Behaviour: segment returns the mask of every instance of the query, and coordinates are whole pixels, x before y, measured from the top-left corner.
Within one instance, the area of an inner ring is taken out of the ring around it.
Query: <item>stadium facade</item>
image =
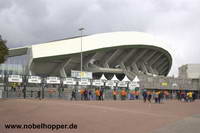
[[[70,76],[72,70],[80,70],[80,64],[81,60],[80,56],[81,50],[81,38],[82,40],[83,68],[84,71],[88,71],[93,73],[93,77],[96,78],[100,77],[104,73],[107,79],[111,79],[114,73],[118,77],[116,78],[123,79],[124,75],[126,75],[132,80],[136,75],[161,75],[166,76],[169,72],[171,68],[172,62],[172,57],[168,51],[161,47],[163,42],[157,40],[152,36],[148,34],[139,32],[113,32],[111,33],[104,33],[80,37],[76,37],[44,43],[35,45],[9,49],[9,58],[25,55],[25,68],[23,69],[25,74],[35,75],[58,76],[65,77]]]
[[[52,87],[55,93],[55,97],[63,95],[69,97],[73,88],[80,88],[85,86],[85,88],[106,87],[110,88],[117,87],[125,87],[131,89],[135,88],[157,90],[167,90],[174,94],[180,91],[193,91],[197,93],[200,98],[200,78],[199,67],[200,65],[196,64],[185,65],[179,68],[179,77],[171,77],[167,76],[172,66],[172,58],[169,52],[162,47],[166,45],[149,34],[138,32],[113,32],[111,33],[104,33],[79,37],[76,37],[53,41],[45,43],[25,46],[23,47],[9,49],[9,55],[7,61],[3,64],[0,65],[0,91],[3,91],[4,96],[11,97],[17,95],[12,92],[12,86],[16,81],[16,77],[19,83],[23,83],[19,85],[25,85],[27,95],[33,91],[37,92],[41,87],[43,96],[48,95],[52,92]],[[73,76],[72,71],[80,72],[81,64],[81,52],[83,56],[82,61],[83,71],[90,72],[90,80],[86,79],[88,83],[80,81],[80,78]],[[138,79],[137,83],[131,81],[137,77]],[[97,79],[102,79],[103,76],[105,80],[94,80]],[[107,94],[110,96],[110,89]],[[60,90],[64,90],[62,94]],[[69,80],[70,84],[66,82]],[[35,81],[37,78],[37,84]],[[51,82],[47,80],[52,80]],[[111,81],[113,81],[111,86]]]

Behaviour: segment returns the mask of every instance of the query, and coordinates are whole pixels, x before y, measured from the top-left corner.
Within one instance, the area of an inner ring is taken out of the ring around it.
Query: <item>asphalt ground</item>
[[[48,132],[81,133],[169,133],[185,133],[187,130],[191,133],[198,133],[200,130],[200,100],[196,100],[195,102],[189,103],[173,100],[168,100],[161,104],[145,103],[141,100],[113,101],[73,101],[46,99],[42,100],[34,99],[0,99],[0,133],[17,133],[38,132],[44,133]],[[76,129],[51,129],[53,128],[38,129],[31,127],[32,123],[36,125],[41,123],[53,125],[53,124],[58,125],[57,128],[63,124],[66,124],[72,126],[77,125]],[[5,128],[5,124],[23,124],[31,125],[26,129],[9,129]]]

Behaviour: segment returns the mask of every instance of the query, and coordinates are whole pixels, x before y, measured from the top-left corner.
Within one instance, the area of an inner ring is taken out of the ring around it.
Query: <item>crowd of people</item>
[[[107,89],[99,87],[100,88],[90,89],[83,88],[81,89],[73,89],[71,93],[71,100],[79,100],[77,99],[84,100],[101,100],[101,101],[105,99],[105,95],[107,94],[108,95],[106,98],[107,100],[109,96],[109,99],[118,100],[134,100],[143,99],[144,102],[153,103],[151,102],[158,103],[163,103],[165,100],[170,99],[177,99],[181,101],[187,102],[191,102],[195,101],[196,98],[197,100],[197,93],[194,91],[189,91],[183,90],[175,91],[163,90],[153,89],[155,90],[149,89],[139,89],[130,90],[127,88],[119,88]],[[20,85],[15,83],[11,85],[11,91],[16,93],[19,98],[22,92],[24,91],[23,86],[21,92],[18,91],[21,90]],[[49,89],[48,89],[48,93],[50,96],[57,92],[55,91],[57,90]],[[36,97],[37,98],[41,99],[41,90],[39,90],[38,89]],[[33,97],[33,90],[31,90],[31,96],[29,97]],[[105,90],[107,90],[106,92],[105,94]]]
[[[152,103],[150,102],[159,103],[163,103],[163,101],[169,99],[173,98],[172,93],[166,90],[145,90],[147,89],[139,90],[127,90],[127,88],[123,88],[119,89],[115,88],[111,91],[107,92],[108,93],[112,93],[112,99],[115,100],[134,100],[143,99],[144,102],[147,102]],[[94,91],[90,89],[80,89],[79,91],[73,90],[71,96],[71,100],[77,100],[77,96],[79,92],[81,101],[82,100],[104,100],[105,98],[104,89],[102,88],[98,88],[94,90]],[[177,91],[175,95],[176,95],[176,99],[187,102],[191,102],[195,100],[197,97],[195,92],[189,91],[188,92],[184,91]]]
[[[183,101],[187,102],[191,102],[195,100],[197,97],[196,93],[190,91],[188,92],[183,91],[181,92],[177,92],[177,99]]]

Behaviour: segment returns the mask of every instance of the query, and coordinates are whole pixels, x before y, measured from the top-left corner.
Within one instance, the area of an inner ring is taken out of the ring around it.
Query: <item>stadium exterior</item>
[[[114,73],[119,79],[123,79],[124,75],[127,75],[131,80],[137,75],[161,75],[166,76],[169,72],[171,68],[172,62],[172,58],[169,52],[161,47],[163,42],[157,40],[152,36],[148,34],[139,32],[114,32],[110,33],[104,33],[86,36],[82,37],[83,68],[84,71],[88,71],[93,72],[94,78],[98,78],[104,73],[107,79],[111,79]],[[27,60],[25,72],[26,74],[35,75],[58,76],[65,77],[70,76],[72,70],[80,70],[80,64],[81,60],[80,56],[81,48],[81,37],[73,37],[75,38],[70,38],[51,42],[18,48],[13,48],[9,50],[9,57],[13,57],[17,56],[26,55]]]
[[[98,87],[108,88],[104,96],[108,99],[111,98],[112,90],[109,88],[118,87],[119,89],[124,87],[131,90],[135,89],[139,87],[142,92],[145,89],[150,89],[154,91],[159,90],[167,90],[173,95],[180,91],[194,91],[200,98],[200,76],[198,72],[199,65],[189,65],[179,68],[179,77],[168,77],[167,75],[171,68],[172,62],[172,58],[169,52],[162,47],[166,44],[156,39],[152,36],[148,34],[139,32],[114,32],[112,33],[104,33],[79,37],[69,38],[35,45],[9,49],[9,56],[6,62],[0,65],[0,93],[3,92],[3,97],[15,97],[19,94],[12,91],[12,87],[17,83],[19,88],[22,87],[25,89],[23,96],[31,97],[37,94],[36,92],[42,90],[42,97],[56,97],[54,98],[60,97],[69,99],[71,97],[71,93],[74,88],[80,89],[81,88],[94,89]],[[82,61],[83,71],[92,72],[92,76],[90,75],[90,79],[86,79],[80,80],[80,76],[73,76],[72,72],[77,71],[80,75],[81,61],[81,52],[83,56]],[[103,76],[105,80],[94,80],[97,79],[102,79]],[[81,43],[82,45],[82,53],[81,50]],[[136,81],[136,76],[139,81]],[[19,92],[22,89],[18,89]]]

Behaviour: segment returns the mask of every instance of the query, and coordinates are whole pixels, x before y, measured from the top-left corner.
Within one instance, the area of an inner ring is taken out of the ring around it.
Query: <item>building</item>
[[[104,73],[109,80],[115,73],[119,79],[123,79],[124,75],[127,75],[131,80],[137,75],[161,75],[166,76],[169,72],[171,68],[172,62],[172,57],[168,51],[161,47],[163,42],[157,40],[152,36],[148,34],[140,32],[113,32],[111,33],[104,33],[91,35],[80,37],[76,37],[60,40],[39,44],[17,48],[9,49],[9,57],[13,58],[17,56],[25,56],[24,61],[25,69],[23,73],[33,75],[60,76],[63,77],[70,76],[72,70],[80,70],[81,60],[80,56],[81,50],[81,45],[82,43],[83,65],[83,70],[93,72],[93,76],[98,78]]]
[[[139,85],[141,89],[162,90],[167,90],[173,93],[181,91],[194,91],[200,98],[200,83],[199,79],[200,75],[200,65],[185,65],[179,68],[179,77],[167,77],[172,65],[172,58],[169,52],[162,47],[164,43],[156,39],[152,36],[148,34],[139,32],[114,32],[110,33],[104,33],[92,35],[76,37],[53,41],[45,43],[32,45],[16,48],[9,49],[9,56],[6,62],[0,65],[0,72],[7,75],[0,77],[0,82],[9,95],[6,87],[10,87],[8,83],[13,83],[14,81],[9,81],[9,77],[20,77],[20,83],[27,82],[27,76],[20,76],[23,75],[30,75],[39,76],[40,82],[34,85],[28,83],[27,92],[30,92],[31,87],[37,86],[32,90],[37,90],[39,85],[47,84],[50,88],[43,89],[43,94],[48,95],[48,89],[53,89],[57,92],[55,95],[56,97],[60,87],[66,87],[64,83],[65,77],[72,77],[71,71],[74,70],[80,72],[82,63],[82,71],[92,72],[92,79],[99,79],[104,73],[106,80],[111,80],[115,74],[119,82],[113,86],[119,87],[120,80],[124,79],[125,75],[132,81],[137,76],[139,79]],[[53,78],[60,81],[56,83],[56,87],[46,81]],[[74,80],[74,85],[81,85],[79,82],[81,78],[70,78]],[[100,81],[102,82],[101,86],[106,86],[106,81]],[[130,87],[131,82],[127,83],[123,86]],[[90,83],[96,80],[88,81],[91,88]],[[71,89],[67,86],[67,92]],[[82,55],[82,61],[81,58],[81,53]],[[5,82],[6,86],[4,86]]]
[[[184,65],[180,67],[179,68],[179,78],[185,79],[189,79],[191,80],[192,88],[198,88],[200,91],[200,64],[188,64]]]

